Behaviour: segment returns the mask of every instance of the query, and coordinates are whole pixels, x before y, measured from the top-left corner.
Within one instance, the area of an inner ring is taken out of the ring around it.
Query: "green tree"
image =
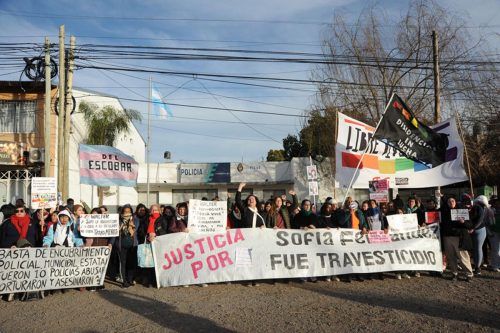
[[[96,145],[101,145],[114,146],[118,137],[122,134],[130,132],[132,121],[141,121],[142,118],[139,112],[135,110],[129,109],[120,110],[108,105],[101,108],[94,104],[85,102],[81,102],[79,106],[79,111],[83,113],[84,119],[87,125],[87,136],[85,140],[85,144]],[[99,205],[103,205],[103,191],[102,187],[98,187]]]
[[[268,162],[277,161],[285,161],[285,151],[282,149],[275,149],[277,150],[270,149],[267,156],[267,160]]]

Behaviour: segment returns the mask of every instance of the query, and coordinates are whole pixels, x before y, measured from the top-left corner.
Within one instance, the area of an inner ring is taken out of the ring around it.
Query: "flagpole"
[[[150,208],[149,198],[150,200],[150,168],[149,164],[150,152],[150,117],[151,113],[152,93],[152,80],[150,76],[149,81],[149,99],[148,108],[148,112],[147,139],[147,148],[146,153],[147,175],[147,191],[146,206]]]
[[[366,147],[362,154],[360,159],[359,160],[355,170],[348,187],[343,201],[342,204],[343,206],[349,194],[349,192],[352,186],[357,173],[359,169],[361,163],[373,140],[374,140],[375,134],[391,102],[395,94],[396,93],[393,93],[390,98],[384,110],[384,112],[382,116],[379,120],[376,126],[372,136],[368,142]]]

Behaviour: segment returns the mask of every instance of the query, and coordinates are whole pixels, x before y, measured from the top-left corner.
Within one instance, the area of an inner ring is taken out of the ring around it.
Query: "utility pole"
[[[65,97],[64,110],[65,117],[64,128],[64,176],[63,197],[69,197],[69,167],[70,145],[71,117],[72,107],[74,106],[69,107],[70,102],[72,102],[72,92],[74,64],[74,59],[75,37],[71,35],[70,40],[70,47],[67,60],[68,61],[67,68]]]
[[[433,63],[434,85],[434,119],[435,125],[441,121],[440,102],[440,82],[439,59],[439,55],[438,34],[434,29],[432,32],[433,58]],[[435,197],[436,197],[436,203],[438,208],[440,205],[440,186],[438,186]]]
[[[441,121],[440,106],[440,82],[439,59],[439,55],[438,36],[436,31],[432,31],[433,49],[433,61],[434,83],[434,119],[435,123],[439,123]]]
[[[44,116],[44,170],[43,177],[50,177],[50,138],[51,114],[50,110],[51,104],[51,78],[50,55],[50,45],[49,38],[45,36],[45,93]]]
[[[65,28],[63,24],[59,28],[59,74],[58,93],[59,97],[58,106],[58,129],[57,134],[58,144],[57,161],[58,173],[57,180],[58,190],[62,195],[62,200],[66,199],[63,192],[64,184],[64,139],[63,134],[64,130],[65,90],[65,47],[64,43],[65,35]]]
[[[150,155],[150,117],[151,113],[152,95],[152,79],[150,76],[149,81],[149,94],[148,111],[147,132],[147,148],[146,153],[147,175],[147,191],[146,206],[149,207],[150,205],[150,169],[149,165],[150,161],[149,159]]]

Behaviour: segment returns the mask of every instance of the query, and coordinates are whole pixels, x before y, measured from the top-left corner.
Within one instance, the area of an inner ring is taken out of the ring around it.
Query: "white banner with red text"
[[[356,273],[372,273],[405,270],[442,271],[442,257],[439,240],[433,230],[424,228],[410,232],[390,233],[391,242],[368,243],[368,237],[353,229],[278,230],[270,229],[231,229],[221,233],[208,234],[176,233],[157,237],[153,243],[153,249],[158,287],[162,287],[231,281],[310,277],[338,275]]]

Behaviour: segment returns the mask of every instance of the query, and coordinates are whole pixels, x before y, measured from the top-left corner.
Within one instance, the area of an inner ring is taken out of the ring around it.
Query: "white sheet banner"
[[[80,232],[83,237],[101,237],[105,238],[112,237],[119,237],[119,214],[83,214],[80,218]]]
[[[157,282],[160,287],[231,281],[305,277],[406,270],[442,271],[442,256],[438,239],[431,229],[424,228],[410,233],[391,233],[391,242],[369,244],[366,235],[361,235],[358,230],[350,229],[282,230],[250,229],[232,229],[222,233],[210,234],[177,233],[157,237],[153,242],[153,249]]]
[[[0,249],[0,294],[44,290],[97,286],[103,285],[106,271],[111,251],[108,247],[91,247],[77,248],[56,247],[52,248],[28,248]]]
[[[218,232],[226,230],[227,222],[227,201],[206,201],[195,199],[189,199],[189,231],[197,233],[209,233]]]
[[[353,188],[366,188],[369,181],[376,177],[389,178],[390,188],[417,188],[437,186],[442,186],[463,181],[468,179],[463,167],[463,145],[458,134],[455,119],[451,118],[432,127],[439,133],[448,134],[449,143],[446,154],[446,162],[436,167],[429,169],[424,165],[405,158],[397,150],[381,141],[376,140],[372,141],[361,163],[360,168],[353,184]],[[364,123],[339,113],[338,118],[338,133],[336,149],[336,178],[342,186],[348,186],[361,156],[374,132],[374,128]]]

